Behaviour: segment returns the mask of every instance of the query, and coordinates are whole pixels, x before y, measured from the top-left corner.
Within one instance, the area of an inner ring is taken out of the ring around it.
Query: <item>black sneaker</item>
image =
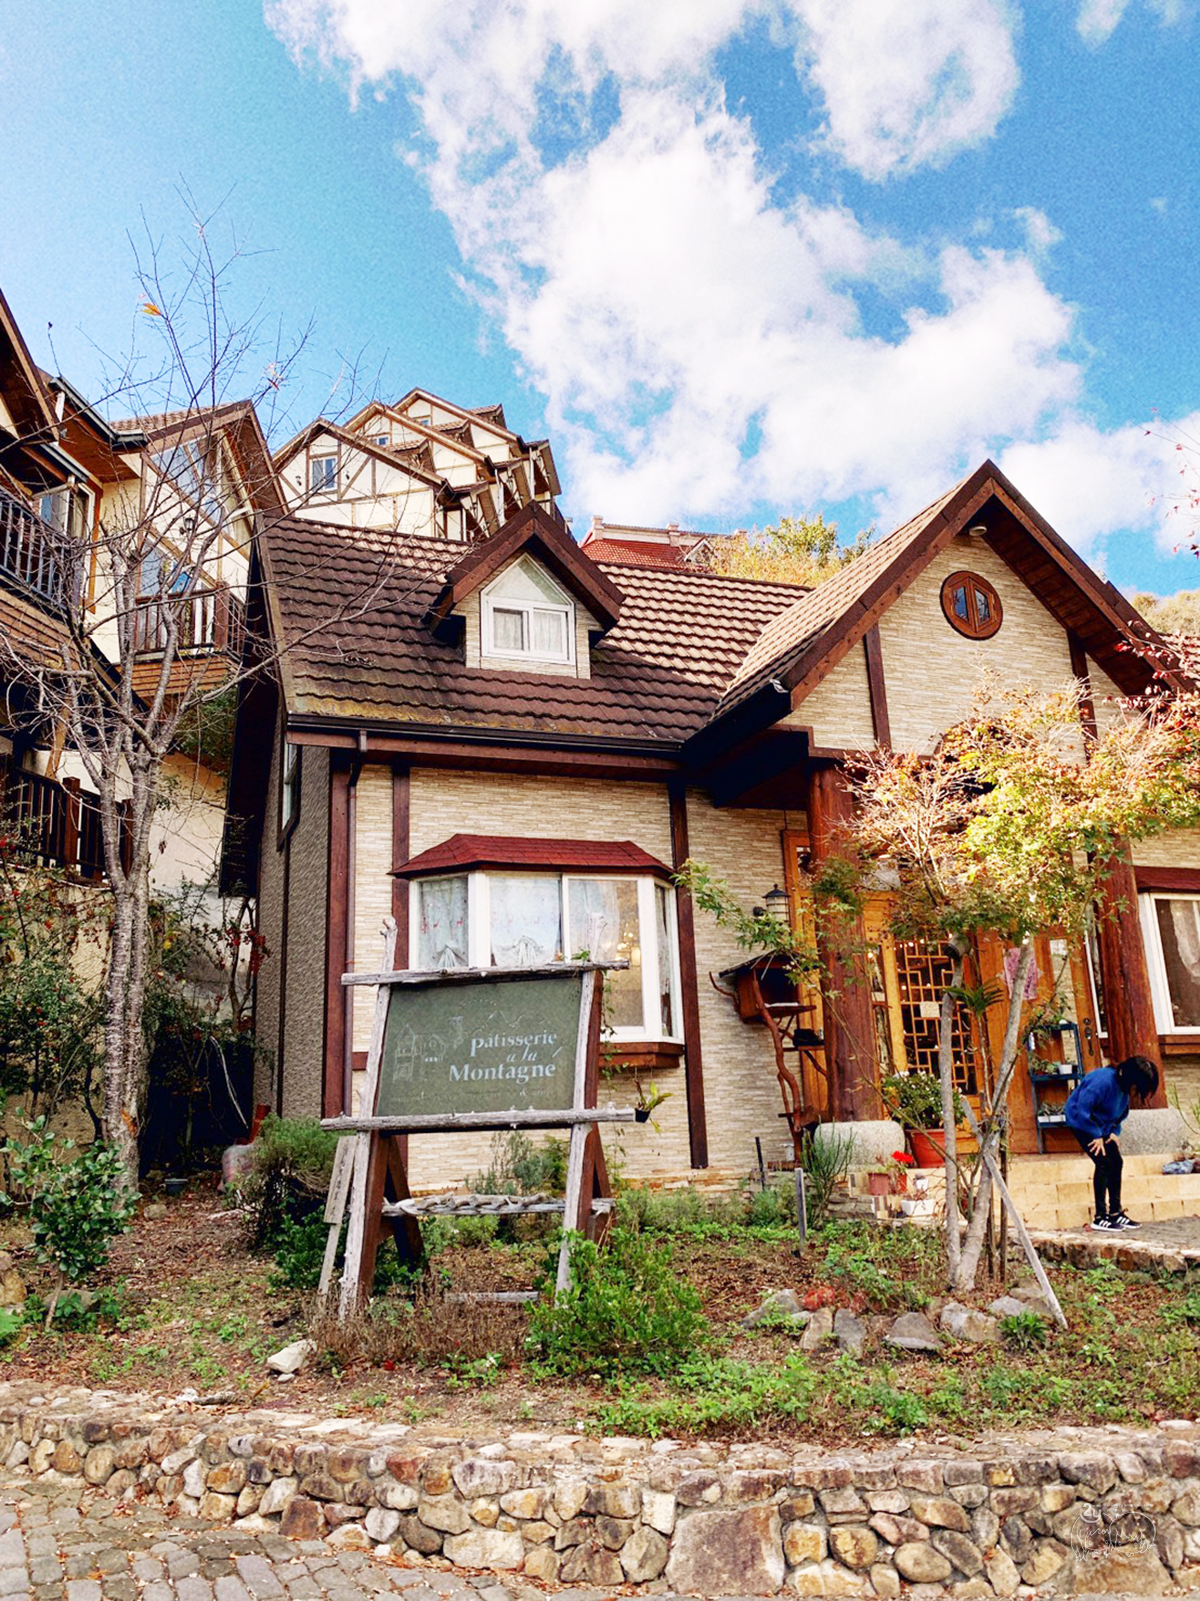
[[[1125,1212],[1121,1211],[1113,1215],[1107,1220],[1110,1228],[1123,1231],[1139,1229],[1142,1225],[1128,1216]]]
[[[1118,1230],[1120,1226],[1111,1218],[1107,1216],[1097,1217],[1087,1226],[1087,1230],[1105,1232]]]

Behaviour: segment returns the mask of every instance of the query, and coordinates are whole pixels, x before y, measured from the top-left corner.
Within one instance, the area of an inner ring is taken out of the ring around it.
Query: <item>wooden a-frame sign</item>
[[[426,1261],[419,1218],[432,1215],[514,1215],[526,1212],[563,1212],[565,1230],[558,1264],[557,1291],[568,1285],[570,1230],[601,1239],[611,1216],[611,1194],[598,1124],[635,1121],[633,1108],[597,1107],[603,971],[620,963],[560,962],[536,968],[395,972],[396,925],[390,917],[384,924],[383,970],[373,974],[345,974],[343,985],[375,985],[376,1001],[359,1114],[321,1120],[323,1128],[344,1136],[337,1147],[325,1218],[331,1229],[319,1289],[325,1294],[332,1277],[338,1236],[348,1207],[349,1218],[339,1306],[343,1318],[370,1296],[379,1244],[389,1223],[402,1261],[417,1269]],[[407,1135],[538,1128],[570,1130],[565,1199],[457,1194],[413,1199],[401,1141]]]

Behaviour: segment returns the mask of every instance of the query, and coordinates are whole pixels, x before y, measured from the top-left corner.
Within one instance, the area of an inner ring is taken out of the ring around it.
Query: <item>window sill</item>
[[[654,1070],[662,1070],[679,1066],[685,1053],[682,1042],[664,1041],[608,1041],[601,1044],[601,1069],[626,1067],[638,1074]]]
[[[1163,1034],[1159,1036],[1160,1049],[1165,1056],[1193,1055],[1200,1056],[1200,1029],[1193,1033],[1179,1033]]]

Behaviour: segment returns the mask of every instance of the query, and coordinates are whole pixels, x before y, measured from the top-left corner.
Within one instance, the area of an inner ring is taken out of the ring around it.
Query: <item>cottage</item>
[[[476,542],[291,517],[260,535],[253,623],[280,653],[277,679],[248,685],[239,710],[224,877],[257,889],[270,960],[259,975],[257,1030],[276,1062],[259,1095],[290,1115],[334,1114],[353,1105],[369,1029],[370,993],[341,986],[343,971],[377,967],[382,917],[397,919],[400,963],[419,968],[534,963],[582,954],[629,961],[607,991],[613,1073],[651,1078],[671,1096],[624,1154],[631,1173],[748,1170],[758,1138],[771,1158],[790,1150],[767,1032],[722,979],[740,953],[671,881],[687,856],[708,862],[749,906],[777,889],[802,919],[798,864],[819,857],[846,798],[841,776],[847,754],[880,744],[923,752],[966,710],[984,668],[1020,681],[1082,682],[1084,721],[1103,722],[1119,698],[1146,688],[1150,670],[1127,643],[1150,632],[1122,595],[1087,567],[991,462],[814,590],[719,576],[689,562],[650,565],[594,540],[581,549],[551,505],[530,502]],[[1187,1098],[1200,1082],[1200,839],[1168,835],[1139,848],[1113,885],[1117,909],[1091,950],[1042,940],[1038,980],[1076,1025],[1083,1067],[1138,1051],[1161,1062]],[[881,1073],[933,1065],[942,957],[937,950],[886,940],[867,915],[861,971],[836,1006],[815,991],[799,1057],[806,1114],[877,1119]],[[479,1149],[451,1139],[416,1142],[411,1175],[417,1184],[457,1178],[479,1166]],[[1016,1149],[1039,1149],[1036,1094],[1024,1074],[1014,1110]],[[965,1036],[956,1066],[964,1093],[975,1089]],[[1000,972],[1003,951],[977,952],[982,977]]]

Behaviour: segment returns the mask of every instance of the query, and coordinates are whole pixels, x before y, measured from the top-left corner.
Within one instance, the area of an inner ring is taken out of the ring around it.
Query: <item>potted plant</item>
[[[944,1163],[944,1132],[942,1126],[941,1086],[937,1075],[929,1072],[914,1072],[906,1074],[893,1074],[884,1079],[881,1086],[881,1095],[887,1109],[904,1130],[917,1165],[921,1167],[937,1167]],[[957,1089],[954,1096],[955,1117],[961,1122],[963,1116],[962,1101]]]
[[[888,1194],[891,1186],[891,1174],[888,1166],[881,1164],[875,1164],[867,1170],[867,1183],[868,1193],[874,1196],[883,1196]]]
[[[635,1086],[638,1096],[634,1109],[636,1121],[640,1123],[650,1122],[658,1133],[658,1125],[652,1121],[651,1113],[663,1102],[671,1097],[671,1093],[660,1090],[656,1084],[651,1083],[648,1089],[644,1089],[640,1081],[635,1078]]]
[[[908,1168],[914,1164],[914,1157],[905,1151],[894,1151],[887,1166],[890,1183],[890,1193],[900,1195],[907,1193]]]

